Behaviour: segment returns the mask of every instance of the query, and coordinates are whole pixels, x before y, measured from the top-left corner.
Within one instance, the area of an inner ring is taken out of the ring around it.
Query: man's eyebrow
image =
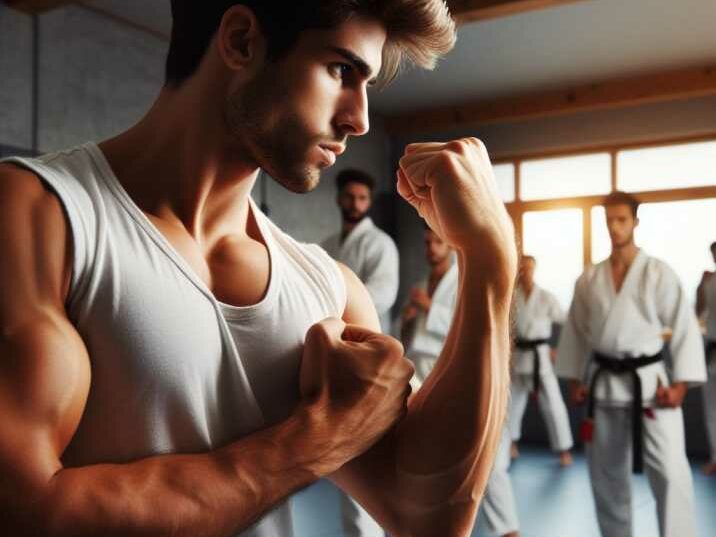
[[[364,78],[372,78],[368,82],[371,85],[375,84],[376,79],[371,77],[373,71],[366,61],[356,54],[349,50],[341,47],[332,46],[327,47],[332,51],[341,56],[351,63],[360,73]]]

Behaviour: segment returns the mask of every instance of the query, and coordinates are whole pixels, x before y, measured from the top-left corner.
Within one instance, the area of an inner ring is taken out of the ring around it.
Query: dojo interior
[[[569,308],[575,281],[585,267],[609,256],[610,246],[604,219],[603,197],[616,189],[634,194],[642,203],[636,244],[672,265],[693,303],[703,271],[715,269],[708,248],[716,237],[716,2],[705,0],[448,0],[459,25],[457,47],[431,72],[408,70],[385,90],[370,90],[370,133],[351,142],[334,167],[323,172],[320,187],[306,196],[295,196],[262,174],[252,196],[268,208],[269,218],[303,242],[320,242],[340,228],[340,214],[335,204],[335,174],[346,167],[362,168],[378,179],[371,216],[394,239],[400,254],[400,292],[392,313],[397,327],[400,308],[413,284],[426,274],[422,224],[413,209],[400,199],[395,188],[395,167],[407,143],[473,136],[483,141],[490,152],[500,193],[513,220],[522,251],[537,258],[536,282],[556,295],[564,310]],[[169,0],[7,0],[0,2],[0,156],[35,155],[113,136],[139,119],[160,91],[171,23]],[[574,466],[562,470],[550,454],[544,425],[537,406],[530,403],[524,420],[520,456],[510,469],[523,537],[590,537],[599,535],[584,457],[577,430],[584,409],[568,407],[576,443]],[[698,529],[702,537],[716,535],[716,477],[702,475],[700,468],[709,455],[700,388],[690,389],[683,406],[687,450],[693,469]],[[342,537],[334,488],[324,481],[297,494],[296,537]],[[642,537],[658,536],[654,503],[644,475],[634,479],[634,535]],[[492,536],[480,514],[472,536]]]

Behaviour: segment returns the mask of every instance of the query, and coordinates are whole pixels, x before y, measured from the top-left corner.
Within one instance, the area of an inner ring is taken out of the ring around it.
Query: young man
[[[202,2],[173,0],[174,21],[165,88],[142,121],[114,139],[31,160],[14,159],[0,167],[0,527],[9,535],[75,536],[291,536],[290,512],[283,501],[294,491],[326,475],[355,498],[395,537],[421,535],[465,536],[469,531],[497,446],[508,388],[509,306],[517,264],[513,230],[498,194],[486,149],[475,139],[409,146],[398,171],[398,191],[458,252],[461,274],[455,320],[432,380],[406,402],[412,370],[396,341],[382,335],[368,293],[352,272],[335,264],[321,248],[296,242],[265,218],[249,197],[260,167],[295,193],[311,190],[351,137],[367,132],[367,87],[378,74],[389,79],[403,51],[427,67],[453,44],[454,26],[443,3],[419,1]]]
[[[610,258],[585,270],[576,283],[573,301],[560,339],[556,368],[558,375],[570,379],[570,392],[573,403],[582,403],[588,399],[588,418],[582,427],[599,523],[603,537],[631,536],[631,471],[640,472],[643,463],[656,501],[661,537],[695,537],[692,475],[686,455],[681,405],[688,386],[703,383],[705,376],[702,342],[696,318],[676,275],[663,261],[650,257],[634,244],[634,231],[638,224],[638,201],[627,193],[615,192],[605,199],[606,220],[612,247]],[[669,374],[664,362],[663,333],[667,327],[673,332],[669,347],[671,357]]]
[[[511,437],[513,443],[512,454],[513,458],[518,455],[517,444],[521,436],[522,422],[529,396],[536,398],[544,420],[546,424],[552,450],[558,453],[561,467],[572,465],[571,449],[573,442],[568,414],[553,367],[549,343],[554,323],[564,323],[564,314],[555,296],[535,284],[534,279],[536,260],[533,256],[523,256],[521,260],[518,284],[515,296],[515,329],[516,339],[513,354],[513,368],[509,422]]]
[[[443,240],[429,227],[424,232],[425,255],[430,269],[428,278],[411,289],[408,301],[402,312],[401,339],[406,349],[406,356],[414,362],[416,385],[422,385],[432,370],[442,350],[451,325],[457,299],[458,285],[458,265],[455,259],[455,253],[447,242]]]
[[[384,333],[389,333],[391,324],[390,311],[395,301],[399,285],[399,260],[397,248],[389,235],[377,227],[368,215],[372,204],[375,181],[369,174],[356,169],[348,169],[340,172],[336,179],[337,191],[337,203],[342,215],[342,229],[339,233],[328,238],[322,245],[331,257],[344,264],[356,274],[369,292],[379,316]]]
[[[402,313],[401,338],[406,347],[406,355],[413,361],[415,368],[414,386],[418,386],[424,383],[430,374],[445,344],[455,310],[458,291],[458,265],[455,261],[453,248],[428,227],[424,233],[426,259],[430,267],[428,279],[412,289],[409,300]],[[485,493],[483,508],[487,524],[494,533],[504,537],[518,537],[519,524],[512,487],[508,472],[510,461],[510,431],[505,427],[501,437],[494,464]]]
[[[704,414],[706,423],[711,456],[709,462],[704,466],[703,470],[706,475],[716,475],[716,278],[713,272],[705,271],[697,290],[696,311],[698,317],[705,316],[705,347],[708,375],[708,379],[702,389],[703,393]],[[715,264],[716,262],[716,241],[710,245],[710,251]]]

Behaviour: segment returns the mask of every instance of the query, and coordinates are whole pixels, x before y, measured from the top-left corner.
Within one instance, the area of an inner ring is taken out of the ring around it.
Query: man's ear
[[[246,6],[238,4],[228,9],[224,14],[219,28],[216,35],[216,42],[219,53],[226,67],[234,71],[249,68],[263,59],[265,45],[263,36],[254,12]]]

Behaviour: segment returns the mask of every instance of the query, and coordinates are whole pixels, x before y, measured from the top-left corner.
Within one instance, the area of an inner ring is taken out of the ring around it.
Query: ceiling
[[[459,102],[479,101],[557,89],[623,77],[665,71],[678,68],[716,65],[716,0],[585,0],[531,12],[461,25],[456,47],[433,72],[409,71],[388,88],[370,97],[373,109],[377,113],[392,114]],[[85,0],[84,4],[103,10],[168,36],[171,27],[169,0]]]

